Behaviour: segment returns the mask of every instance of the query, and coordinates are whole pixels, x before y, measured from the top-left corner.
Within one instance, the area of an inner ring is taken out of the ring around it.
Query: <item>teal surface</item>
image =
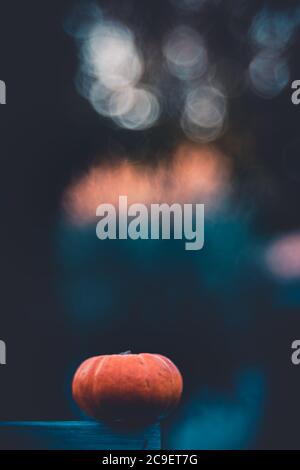
[[[102,423],[90,421],[52,421],[30,422],[0,422],[0,449],[9,449],[64,450],[139,450],[146,449],[153,450],[160,449],[161,442],[160,425],[157,423],[146,429],[133,432],[125,432],[113,430]]]

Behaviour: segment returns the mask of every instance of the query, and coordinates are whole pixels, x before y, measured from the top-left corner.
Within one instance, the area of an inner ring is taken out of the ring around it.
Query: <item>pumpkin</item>
[[[125,424],[146,424],[166,416],[178,405],[182,392],[183,383],[180,372],[170,359],[158,354],[143,353],[139,354],[133,354],[129,353],[105,355],[89,358],[80,365],[75,374],[72,385],[73,397],[80,408],[88,415],[104,422]]]

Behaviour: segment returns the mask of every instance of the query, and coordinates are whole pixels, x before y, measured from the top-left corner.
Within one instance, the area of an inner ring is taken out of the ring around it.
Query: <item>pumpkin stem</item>
[[[128,355],[133,353],[129,350],[130,351],[126,351],[119,354],[120,355]]]

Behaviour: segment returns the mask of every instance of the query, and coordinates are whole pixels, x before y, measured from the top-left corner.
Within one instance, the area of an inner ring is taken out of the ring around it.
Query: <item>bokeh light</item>
[[[183,129],[190,138],[197,141],[208,142],[217,138],[221,133],[224,125],[226,114],[227,105],[225,96],[220,90],[212,86],[203,85],[203,86],[192,88],[187,94],[182,122]]]
[[[144,63],[142,53],[138,50],[133,32],[122,23],[106,18],[97,7],[87,6],[84,11],[80,10],[68,20],[66,29],[79,40],[80,58],[80,66],[75,81],[77,89],[82,96],[88,99],[95,111],[102,116],[110,118],[119,126],[130,130],[142,130],[153,126],[159,118],[161,109],[158,99],[153,88],[151,90],[142,84],[141,80],[144,70]],[[83,12],[83,19],[79,21],[80,12]]]
[[[288,63],[286,59],[267,49],[258,53],[251,62],[249,66],[249,77],[250,83],[254,91],[259,95],[265,98],[272,98],[276,96],[285,88],[289,81],[290,77],[290,73]]]
[[[272,98],[276,96],[288,85],[290,78],[290,73],[287,52],[300,21],[300,11],[299,7],[285,10],[277,10],[264,6],[256,15],[253,20],[249,32],[250,40],[255,53],[249,66],[249,80],[253,90],[260,96],[264,98]]]
[[[265,256],[266,265],[271,274],[279,279],[289,281],[300,279],[300,233],[294,233],[282,237],[272,242],[266,251]]]
[[[158,120],[160,113],[160,105],[156,96],[149,90],[138,88],[128,89],[126,96],[123,94],[118,98],[116,94],[111,97],[110,105],[111,115],[116,115],[115,121],[122,127],[135,130],[145,129],[151,127]]]
[[[94,221],[96,217],[96,209],[100,203],[111,203],[118,207],[119,195],[127,195],[129,205],[136,202],[148,204],[163,202],[170,203],[177,202],[182,203],[193,202],[199,200],[206,203],[206,212],[212,211],[216,208],[228,189],[230,170],[228,162],[224,156],[212,146],[202,146],[190,144],[182,144],[175,153],[171,161],[167,163],[162,162],[154,167],[143,164],[139,165],[123,160],[114,165],[107,164],[94,167],[84,176],[73,184],[65,193],[64,204],[69,220],[76,224],[84,224]]]
[[[64,21],[64,28],[67,33],[78,40],[84,40],[90,36],[91,29],[101,22],[103,19],[103,15],[101,9],[93,2],[86,0],[85,3],[78,3],[77,5],[73,5],[73,7],[71,11]]]
[[[86,68],[87,73],[93,76],[103,84],[107,89],[116,90],[126,87],[135,85],[140,78],[143,70],[142,60],[136,48],[132,32],[122,24],[110,21],[101,22],[97,27],[92,28],[89,38],[83,45],[81,51],[81,58]]]
[[[196,31],[189,27],[185,26],[179,26],[170,33],[166,39],[163,49],[164,54],[166,58],[169,69],[172,74],[183,80],[187,80],[202,76],[207,71],[208,63],[208,57],[206,48],[201,37]]]
[[[300,18],[299,14],[300,10],[292,11],[278,11],[265,7],[255,16],[250,29],[250,37],[254,46],[276,50],[283,50],[288,44],[291,39]]]

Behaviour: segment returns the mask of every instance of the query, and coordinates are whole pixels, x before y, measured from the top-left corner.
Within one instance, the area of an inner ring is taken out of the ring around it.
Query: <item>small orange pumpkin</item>
[[[183,384],[180,372],[170,359],[158,354],[143,353],[139,354],[133,354],[129,353],[92,357],[83,362],[75,373],[72,386],[73,397],[80,408],[90,416],[111,423],[122,423],[126,424],[137,423],[145,424],[164,417],[178,405],[181,396]]]

